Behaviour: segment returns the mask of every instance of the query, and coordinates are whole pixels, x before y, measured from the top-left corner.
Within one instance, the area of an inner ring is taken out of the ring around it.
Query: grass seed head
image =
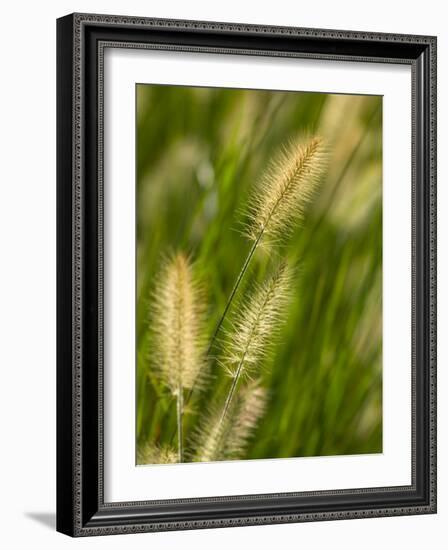
[[[205,304],[204,294],[200,285],[194,276],[192,267],[186,255],[177,253],[166,261],[157,281],[152,303],[153,357],[153,363],[163,382],[174,395],[178,393],[179,388],[188,389],[194,385],[199,386],[205,375],[205,349],[203,335]]]
[[[322,137],[314,136],[305,141],[293,141],[283,148],[270,163],[265,173],[260,180],[250,198],[246,213],[247,219],[243,232],[249,239],[255,241],[259,240],[261,244],[268,247],[273,245],[282,243],[293,230],[303,217],[306,205],[310,202],[320,179],[326,168],[327,156]]]

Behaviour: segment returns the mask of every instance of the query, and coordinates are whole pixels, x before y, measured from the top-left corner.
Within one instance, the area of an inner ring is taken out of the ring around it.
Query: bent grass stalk
[[[215,330],[208,351],[210,353],[223,322],[244,275],[257,248],[264,238],[265,245],[277,243],[291,232],[294,226],[303,216],[305,206],[311,199],[320,177],[325,169],[326,163],[326,155],[321,137],[314,136],[306,143],[292,142],[278,153],[277,157],[272,160],[263,176],[250,197],[247,213],[248,221],[243,232],[253,243],[228,299],[226,306]]]
[[[226,305],[213,334],[206,355],[210,355],[217,337],[242,280],[257,249],[263,239],[266,246],[277,244],[291,233],[296,224],[302,219],[305,207],[311,200],[320,178],[326,167],[327,157],[323,139],[318,136],[312,136],[309,140],[303,143],[297,140],[284,147],[270,163],[265,173],[251,195],[247,212],[248,221],[242,233],[253,242],[226,303]],[[193,392],[194,384],[185,401],[186,405],[191,398]]]

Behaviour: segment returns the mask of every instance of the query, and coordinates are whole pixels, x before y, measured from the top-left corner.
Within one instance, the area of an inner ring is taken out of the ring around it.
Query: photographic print
[[[137,348],[136,427],[136,459],[138,465],[382,453],[382,97],[352,95],[137,84],[136,89],[136,248],[136,344]]]

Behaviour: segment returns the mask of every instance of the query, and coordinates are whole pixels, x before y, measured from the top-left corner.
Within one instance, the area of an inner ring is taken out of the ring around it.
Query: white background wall
[[[448,515],[448,412],[447,334],[447,255],[448,205],[446,152],[448,148],[447,115],[448,80],[447,67],[448,42],[446,9],[443,1],[339,0],[300,2],[277,0],[272,2],[232,0],[213,2],[209,0],[166,0],[159,2],[128,0],[60,1],[51,4],[39,2],[10,2],[2,6],[0,114],[1,155],[0,228],[0,367],[0,470],[1,544],[3,548],[64,548],[74,545],[85,548],[184,548],[281,548],[295,547],[364,549],[399,546],[408,549],[421,548],[424,544],[437,550],[446,546]],[[55,490],[55,51],[55,18],[75,11],[195,19],[438,35],[439,46],[439,423],[439,515],[197,531],[73,540],[54,532]]]

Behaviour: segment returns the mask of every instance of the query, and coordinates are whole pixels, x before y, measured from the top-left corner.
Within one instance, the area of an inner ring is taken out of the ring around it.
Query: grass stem
[[[177,398],[177,422],[178,444],[178,459],[179,463],[183,462],[183,397],[182,386],[180,383]]]
[[[221,425],[225,418],[234,396],[236,388],[239,378],[241,371],[243,360],[241,360],[236,373],[233,379],[232,384],[226,399],[222,414],[221,415],[220,419],[220,423]]]

